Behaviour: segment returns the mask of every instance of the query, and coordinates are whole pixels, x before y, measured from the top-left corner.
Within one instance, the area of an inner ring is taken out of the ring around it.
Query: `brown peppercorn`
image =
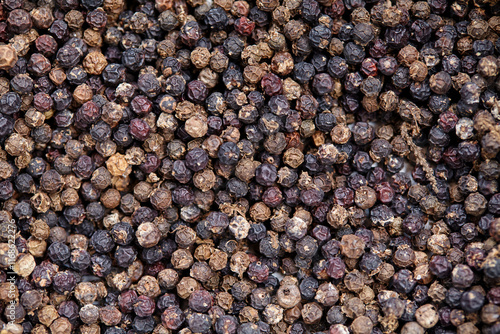
[[[69,189],[65,189],[61,194],[61,200],[63,204],[63,205],[68,206],[76,205],[77,204],[79,200],[79,196],[77,191],[76,190],[72,188],[67,188]]]
[[[472,21],[467,27],[467,33],[472,37],[477,40],[484,39],[487,33],[488,33],[489,27],[487,22],[483,20],[472,20]]]
[[[305,324],[310,325],[319,323],[323,314],[323,310],[322,308],[318,303],[312,302],[313,303],[308,303],[303,306],[301,313],[303,319]]]
[[[88,239],[84,235],[78,234],[72,234],[68,236],[68,242],[71,250],[72,249],[87,250],[88,248]]]
[[[109,209],[113,209],[119,206],[121,200],[121,196],[119,191],[115,189],[108,189],[102,194],[100,199],[102,203],[105,207]]]
[[[257,222],[263,222],[267,220],[268,220],[271,215],[271,211],[269,207],[262,202],[258,202],[251,206],[249,212],[251,218]]]
[[[54,320],[50,326],[51,334],[66,334],[71,332],[72,330],[72,326],[70,322],[67,318],[63,317],[60,317],[55,320]]]
[[[149,200],[152,190],[153,192],[153,186],[149,183],[144,181],[140,181],[134,188],[134,195],[136,199],[140,202],[145,202]]]
[[[154,277],[146,275],[141,278],[138,283],[136,289],[139,295],[144,295],[151,298],[155,298],[159,296],[161,292],[158,282]]]
[[[59,315],[56,309],[53,305],[47,305],[38,311],[38,318],[41,323],[48,327],[52,324],[54,320],[56,320],[59,316]]]
[[[304,155],[302,151],[297,148],[292,147],[285,151],[285,152],[283,156],[283,161],[284,163],[292,168],[297,168],[303,163],[304,159]]]
[[[402,245],[394,252],[393,259],[394,264],[395,264],[399,267],[405,268],[406,267],[413,265],[415,258],[415,253],[412,248],[406,245]]]
[[[457,334],[478,334],[482,332],[471,322],[467,322],[457,327]]]
[[[353,332],[353,334],[369,334],[372,332],[373,328],[373,323],[369,317],[365,316],[359,316],[361,317],[356,317],[351,325],[351,328]]]
[[[358,207],[362,209],[368,209],[374,206],[376,202],[377,199],[375,190],[372,188],[368,186],[361,186],[356,190],[355,195],[355,202]]]
[[[210,57],[211,57],[210,53],[207,48],[203,47],[196,47],[191,53],[191,61],[196,68],[198,69],[202,69],[208,66],[210,62]]]
[[[45,240],[49,238],[50,234],[50,228],[45,221],[41,220],[36,220],[31,224],[30,225],[30,232],[32,236],[40,240]]]
[[[54,16],[53,16],[51,8],[47,6],[43,6],[33,9],[30,13],[30,14],[34,27],[38,29],[46,29],[50,28],[50,27],[54,21]]]
[[[412,63],[409,67],[410,78],[415,81],[420,82],[424,81],[427,76],[428,72],[427,66],[422,62],[417,60]]]
[[[279,305],[285,309],[289,309],[294,307],[301,301],[301,297],[299,289],[296,285],[291,284],[289,285],[283,285],[278,289],[277,294],[277,301]]]
[[[186,120],[185,126],[185,130],[188,134],[194,138],[198,138],[202,137],[206,134],[208,130],[207,121],[206,117],[199,115],[195,115]]]
[[[449,239],[447,235],[443,234],[436,234],[438,235],[433,235],[428,239],[427,244],[427,248],[432,252],[435,254],[440,255],[444,255],[447,250],[451,247],[451,244]]]
[[[200,288],[200,284],[194,279],[190,277],[183,277],[179,283],[177,285],[177,294],[180,298],[184,299],[188,299],[192,293]]]
[[[277,52],[271,60],[271,70],[275,73],[279,75],[284,76],[288,75],[293,69],[293,59],[290,53],[286,52]]]
[[[214,275],[213,271],[212,270],[209,265],[205,262],[195,262],[192,266],[190,272],[190,276],[199,281],[203,283],[207,283]]]
[[[135,260],[127,269],[127,274],[122,277],[124,281],[120,284],[123,284],[125,289],[125,286],[131,283],[134,283],[139,281],[143,275],[144,271],[144,266],[141,261],[137,260]]]
[[[108,171],[110,172],[112,176],[127,176],[131,173],[132,169],[129,165],[125,158],[125,156],[119,153],[115,153],[115,154],[108,158],[106,162],[106,166]]]
[[[279,305],[273,304],[268,304],[265,308],[262,314],[267,324],[274,325],[280,322],[283,318],[283,307],[282,309]]]
[[[125,271],[118,273],[108,278],[109,285],[115,288],[119,291],[123,291],[131,287],[132,282],[129,276],[126,271]]]
[[[354,235],[343,235],[340,245],[342,254],[350,258],[355,259],[361,257],[364,252],[365,244],[364,240]]]
[[[73,98],[78,104],[82,104],[92,99],[93,95],[92,89],[86,84],[84,83],[85,84],[78,85],[75,89],[73,93]]]
[[[204,67],[200,72],[198,78],[198,79],[206,85],[208,89],[212,89],[212,88],[216,87],[217,84],[219,80],[219,74],[214,71],[208,67]]]
[[[417,49],[413,46],[409,45],[407,45],[399,51],[397,58],[399,63],[400,63],[405,66],[409,66],[419,58],[419,53]]]
[[[189,269],[192,265],[194,261],[192,256],[190,252],[185,249],[178,249],[172,254],[171,261],[172,264],[175,269],[182,270]]]
[[[330,307],[337,303],[339,299],[339,292],[335,285],[334,284],[325,282],[321,284],[318,288],[316,292],[315,299],[316,301],[325,307]]]
[[[158,273],[158,282],[160,286],[160,287],[164,288],[168,290],[175,288],[179,280],[179,276],[177,272],[175,270],[171,269],[165,269]]]
[[[209,260],[209,264],[213,271],[219,271],[225,268],[227,264],[228,259],[228,255],[224,252],[217,249],[215,249],[212,254],[212,255]]]
[[[75,289],[75,297],[82,305],[89,304],[93,303],[97,298],[97,290],[96,285],[90,282],[82,282],[78,284],[77,285]]]
[[[102,53],[98,52],[89,52],[85,58],[84,57],[83,63],[82,63],[84,67],[86,72],[93,75],[100,75],[104,69],[108,64],[106,58]]]

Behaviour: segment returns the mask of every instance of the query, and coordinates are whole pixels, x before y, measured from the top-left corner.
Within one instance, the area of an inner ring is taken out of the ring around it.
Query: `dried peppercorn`
[[[186,2],[160,1],[126,5],[121,1],[82,0],[83,13],[75,1],[56,1],[55,6],[25,6],[16,0],[6,0],[0,31],[3,76],[0,85],[0,121],[5,150],[0,156],[0,198],[4,199],[5,220],[17,218],[19,255],[13,269],[27,279],[17,283],[24,308],[31,311],[43,305],[37,294],[30,303],[31,288],[42,289],[57,300],[60,293],[81,303],[64,302],[58,313],[83,333],[96,331],[102,323],[110,333],[174,330],[201,332],[348,332],[359,333],[444,331],[451,324],[460,332],[495,331],[496,319],[483,296],[497,305],[494,281],[499,275],[495,241],[499,239],[497,179],[500,173],[495,157],[499,150],[495,85],[498,20],[494,3],[455,3],[449,6],[445,1],[380,3],[354,1],[254,2],[217,0],[215,5]],[[25,331],[69,329],[67,321],[55,319],[52,306],[42,306],[35,318],[15,312]],[[95,274],[95,285],[83,284],[78,272]],[[342,278],[347,291],[338,291],[333,284]],[[290,276],[279,282],[274,273],[278,271]],[[50,261],[36,265],[35,256]],[[174,295],[190,301],[179,304]],[[159,297],[162,288],[173,292]],[[430,300],[441,308],[427,307]],[[91,304],[99,299],[100,310]],[[408,165],[418,166],[410,174]],[[371,302],[377,297],[380,308]]]

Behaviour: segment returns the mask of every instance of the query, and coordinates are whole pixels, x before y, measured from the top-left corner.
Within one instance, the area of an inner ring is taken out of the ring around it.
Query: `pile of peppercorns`
[[[496,0],[136,0],[0,0],[0,334],[195,334],[393,334],[500,334],[500,57],[500,2]]]

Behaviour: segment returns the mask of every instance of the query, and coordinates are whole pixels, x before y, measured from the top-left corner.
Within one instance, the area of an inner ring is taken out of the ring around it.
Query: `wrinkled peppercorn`
[[[0,297],[5,303],[5,331],[16,333],[161,333],[165,332],[230,334],[287,333],[493,333],[499,332],[500,278],[500,196],[498,192],[500,140],[499,55],[500,11],[496,1],[332,0],[183,1],[62,0],[35,3],[5,0],[0,13],[0,114],[0,229],[3,243],[0,247]],[[9,267],[19,276],[13,285],[7,281]]]

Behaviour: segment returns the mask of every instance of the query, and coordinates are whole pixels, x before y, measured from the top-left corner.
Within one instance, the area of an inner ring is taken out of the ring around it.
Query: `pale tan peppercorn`
[[[176,287],[178,296],[183,299],[188,299],[191,294],[196,290],[200,289],[200,284],[194,279],[190,277],[184,276],[181,280],[177,285]]]
[[[291,14],[289,9],[285,6],[279,6],[274,9],[272,13],[273,21],[277,23],[282,26],[286,24],[290,19]]]
[[[211,55],[208,49],[204,47],[196,47],[191,53],[191,58],[190,56],[191,61],[193,64],[197,69],[201,69],[207,67],[209,64]]]
[[[279,323],[283,318],[283,308],[278,305],[274,304],[268,304],[262,313],[267,324],[274,325]]]
[[[89,304],[93,303],[97,298],[97,290],[96,285],[90,282],[82,282],[77,284],[75,288],[75,297],[82,305]]]
[[[29,237],[27,244],[28,252],[34,256],[35,257],[44,257],[47,246],[47,242],[44,240],[40,240],[33,237]]]
[[[357,236],[350,234],[342,237],[340,245],[342,254],[349,258],[355,259],[360,257],[364,252],[365,244],[364,240]]]
[[[99,334],[101,329],[100,328],[99,324],[93,324],[89,325],[83,325],[79,327],[79,332],[80,330],[81,334]]]
[[[47,305],[38,311],[38,318],[41,323],[49,327],[53,322],[55,320],[59,317],[59,315],[56,309],[53,305]]]
[[[282,285],[278,290],[276,295],[278,304],[285,309],[290,309],[297,305],[301,300],[301,296],[300,291],[297,285],[291,284],[286,285]]]
[[[110,275],[110,277],[108,277],[108,284],[110,284],[110,286],[114,287],[119,291],[123,291],[127,289],[131,286],[132,282],[131,279],[126,271],[124,271],[114,275]]]
[[[275,73],[279,75],[284,76],[288,75],[293,70],[294,66],[293,59],[291,54],[287,52],[277,52],[271,60],[271,70]]]
[[[32,273],[36,266],[35,258],[30,254],[26,254],[22,253],[17,258],[13,268],[14,272],[23,277],[27,277]]]
[[[157,280],[152,276],[150,276],[146,275],[141,278],[137,284],[137,294],[147,296],[151,298],[155,298],[159,296],[161,293],[160,287]]]
[[[414,271],[414,276],[417,281],[421,284],[428,284],[432,281],[433,277],[431,272],[430,272],[428,264],[424,263],[417,266]]]
[[[64,334],[71,333],[72,329],[72,326],[68,319],[64,317],[60,317],[55,320],[54,320],[50,326],[51,334]]]
[[[348,213],[346,209],[342,206],[335,204],[329,212],[327,216],[327,220],[330,225],[335,228],[339,228],[345,225],[348,221]]]
[[[82,104],[92,99],[93,95],[92,89],[86,84],[84,83],[85,84],[78,85],[75,89],[73,93],[73,97],[75,101],[79,104]]]
[[[191,267],[194,261],[192,256],[190,252],[188,250],[184,249],[179,249],[173,252],[171,259],[171,262],[175,269],[183,270],[187,269]]]
[[[89,46],[98,48],[102,47],[103,43],[103,41],[101,33],[92,29],[89,28],[84,31],[83,35],[83,39]]]
[[[87,55],[84,59],[82,64],[87,73],[94,75],[100,75],[104,69],[108,64],[108,63],[105,56],[100,52],[99,52],[93,51],[95,52],[90,52]]]
[[[106,161],[106,166],[112,176],[127,176],[131,173],[132,169],[125,158],[125,156],[119,153],[117,153],[113,155]]]
[[[426,304],[418,308],[415,314],[417,322],[423,327],[427,329],[430,328],[434,327],[437,323],[439,319],[439,317],[435,306],[431,304]]]
[[[47,6],[41,6],[43,7],[34,8],[30,13],[31,19],[35,28],[40,29],[46,29],[50,28],[50,27],[54,21],[54,17],[51,8]]]
[[[240,275],[240,278],[247,269],[251,262],[249,255],[247,253],[240,251],[237,252],[231,256],[230,263],[230,270]]]
[[[72,234],[68,236],[68,241],[70,248],[70,249],[74,249],[87,250],[88,248],[88,239],[84,235],[78,234]]]
[[[198,79],[206,85],[208,89],[210,89],[215,88],[219,81],[219,75],[209,67],[204,67],[200,72],[198,78]]]
[[[303,90],[299,83],[298,83],[288,76],[283,82],[283,95],[290,101],[299,99],[303,92]]]
[[[29,108],[25,115],[25,121],[28,126],[33,128],[34,127],[40,127],[42,126],[47,127],[48,125],[44,123],[45,119],[45,115],[33,108]]]
[[[22,154],[26,152],[30,152],[34,149],[33,141],[22,136],[17,133],[13,133],[8,137],[4,143],[4,148],[7,153],[12,156],[18,157],[22,155]]]
[[[172,269],[163,269],[158,275],[158,282],[160,286],[161,287],[170,290],[176,287],[176,286],[179,281],[179,277],[178,272]]]
[[[0,69],[3,70],[8,70],[14,66],[18,59],[16,49],[10,45],[6,44],[8,45],[0,45]]]
[[[213,270],[218,271],[219,271],[225,268],[228,260],[228,254],[218,249],[214,249],[212,255],[209,260],[209,265]]]
[[[223,291],[221,292],[219,292],[216,296],[215,301],[218,306],[227,311],[230,310],[233,304],[233,298],[231,294],[227,292]]]
[[[395,93],[394,91],[390,90],[388,92],[384,92],[380,94],[379,103],[381,109],[385,111],[394,111],[398,109],[399,102],[399,98]]]
[[[4,180],[10,178],[12,175],[14,171],[13,168],[13,166],[6,161],[2,159],[1,161],[0,159],[0,179]]]
[[[194,138],[198,138],[202,137],[207,133],[208,129],[207,121],[206,117],[200,115],[196,115],[191,117],[186,121],[185,125],[185,129],[188,134]]]
[[[29,230],[32,236],[40,240],[47,240],[50,234],[50,228],[44,220],[35,220],[34,222],[30,224],[30,228]]]
[[[193,182],[194,186],[201,190],[205,192],[208,191],[214,187],[216,181],[216,177],[213,171],[209,169],[205,169],[201,171],[194,174],[193,178]]]
[[[297,148],[292,147],[285,151],[284,155],[283,156],[283,161],[284,163],[292,168],[298,168],[304,161],[304,155],[302,151]]]
[[[151,222],[144,222],[137,227],[136,235],[138,243],[145,248],[149,248],[155,246],[159,241],[161,237],[161,234],[156,225]]]

